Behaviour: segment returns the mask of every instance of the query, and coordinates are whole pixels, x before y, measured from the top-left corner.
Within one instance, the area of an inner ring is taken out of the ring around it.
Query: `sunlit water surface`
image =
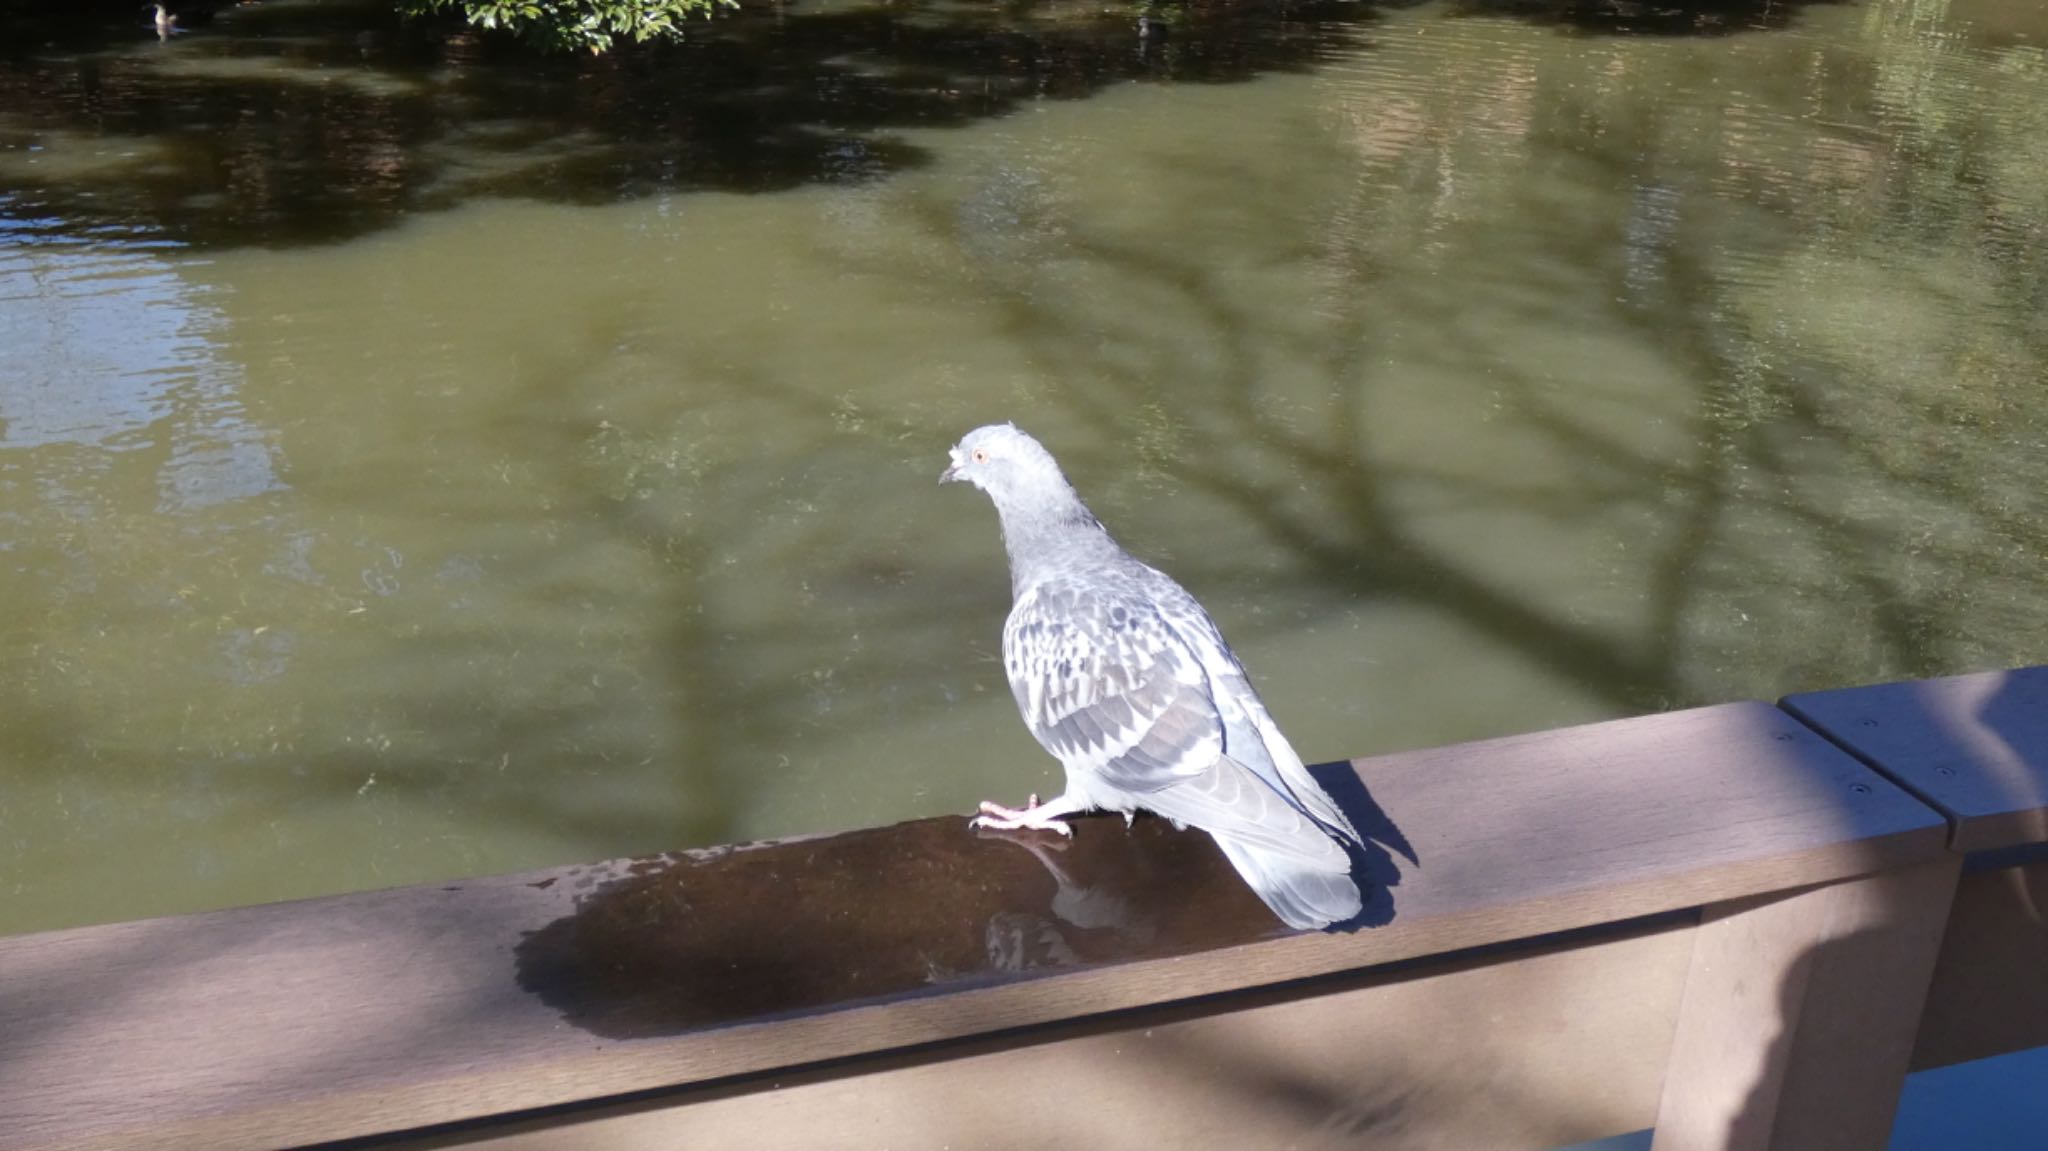
[[[1017,719],[995,657],[1008,591],[993,513],[979,494],[933,482],[959,432],[1010,417],[1046,439],[1109,526],[1210,604],[1304,754],[1329,759],[1798,689],[2041,661],[2048,653],[2048,18],[1986,0],[1689,6],[1511,3],[1166,9],[1172,36],[1140,40],[1130,8],[797,2],[720,22],[678,50],[539,64],[470,37],[402,27],[374,6],[271,0],[164,43],[140,23],[8,26],[0,92],[0,931],[18,931],[906,819],[1059,786]]]

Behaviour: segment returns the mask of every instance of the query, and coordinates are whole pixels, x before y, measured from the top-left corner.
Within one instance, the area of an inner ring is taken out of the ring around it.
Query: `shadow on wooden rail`
[[[1372,894],[1365,922],[1341,933],[1288,933],[1241,884],[1206,837],[1151,820],[1084,819],[1074,841],[977,835],[956,819],[0,940],[0,1148],[226,1148],[328,1145],[626,1149],[738,1142],[774,1146],[1545,1148],[1656,1124],[1658,1148],[1881,1148],[1905,1071],[2048,1042],[2041,848],[2048,833],[2048,668],[1713,707],[1319,767],[1376,845],[1355,861]]]

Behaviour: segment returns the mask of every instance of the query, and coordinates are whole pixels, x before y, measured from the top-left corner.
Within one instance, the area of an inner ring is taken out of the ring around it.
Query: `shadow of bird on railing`
[[[1371,795],[1360,776],[1348,761],[1309,766],[1309,771],[1360,833],[1363,843],[1347,847],[1352,860],[1352,873],[1363,898],[1363,909],[1357,917],[1332,926],[1331,930],[1348,931],[1388,924],[1394,917],[1392,888],[1400,883],[1401,872],[1392,855],[1397,853],[1414,867],[1420,867],[1420,858],[1399,827]]]

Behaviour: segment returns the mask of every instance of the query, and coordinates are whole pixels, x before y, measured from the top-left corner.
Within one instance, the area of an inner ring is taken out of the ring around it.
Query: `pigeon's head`
[[[979,427],[965,436],[951,451],[951,465],[941,474],[940,483],[967,482],[986,492],[1000,505],[1015,497],[1043,490],[1065,493],[1070,490],[1051,454],[1033,438],[1010,423]]]

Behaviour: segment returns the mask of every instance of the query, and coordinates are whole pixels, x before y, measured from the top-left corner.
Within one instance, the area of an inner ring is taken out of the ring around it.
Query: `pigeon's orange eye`
[[[971,456],[974,463],[981,464],[986,463],[988,458],[986,449],[977,448],[972,451]]]

